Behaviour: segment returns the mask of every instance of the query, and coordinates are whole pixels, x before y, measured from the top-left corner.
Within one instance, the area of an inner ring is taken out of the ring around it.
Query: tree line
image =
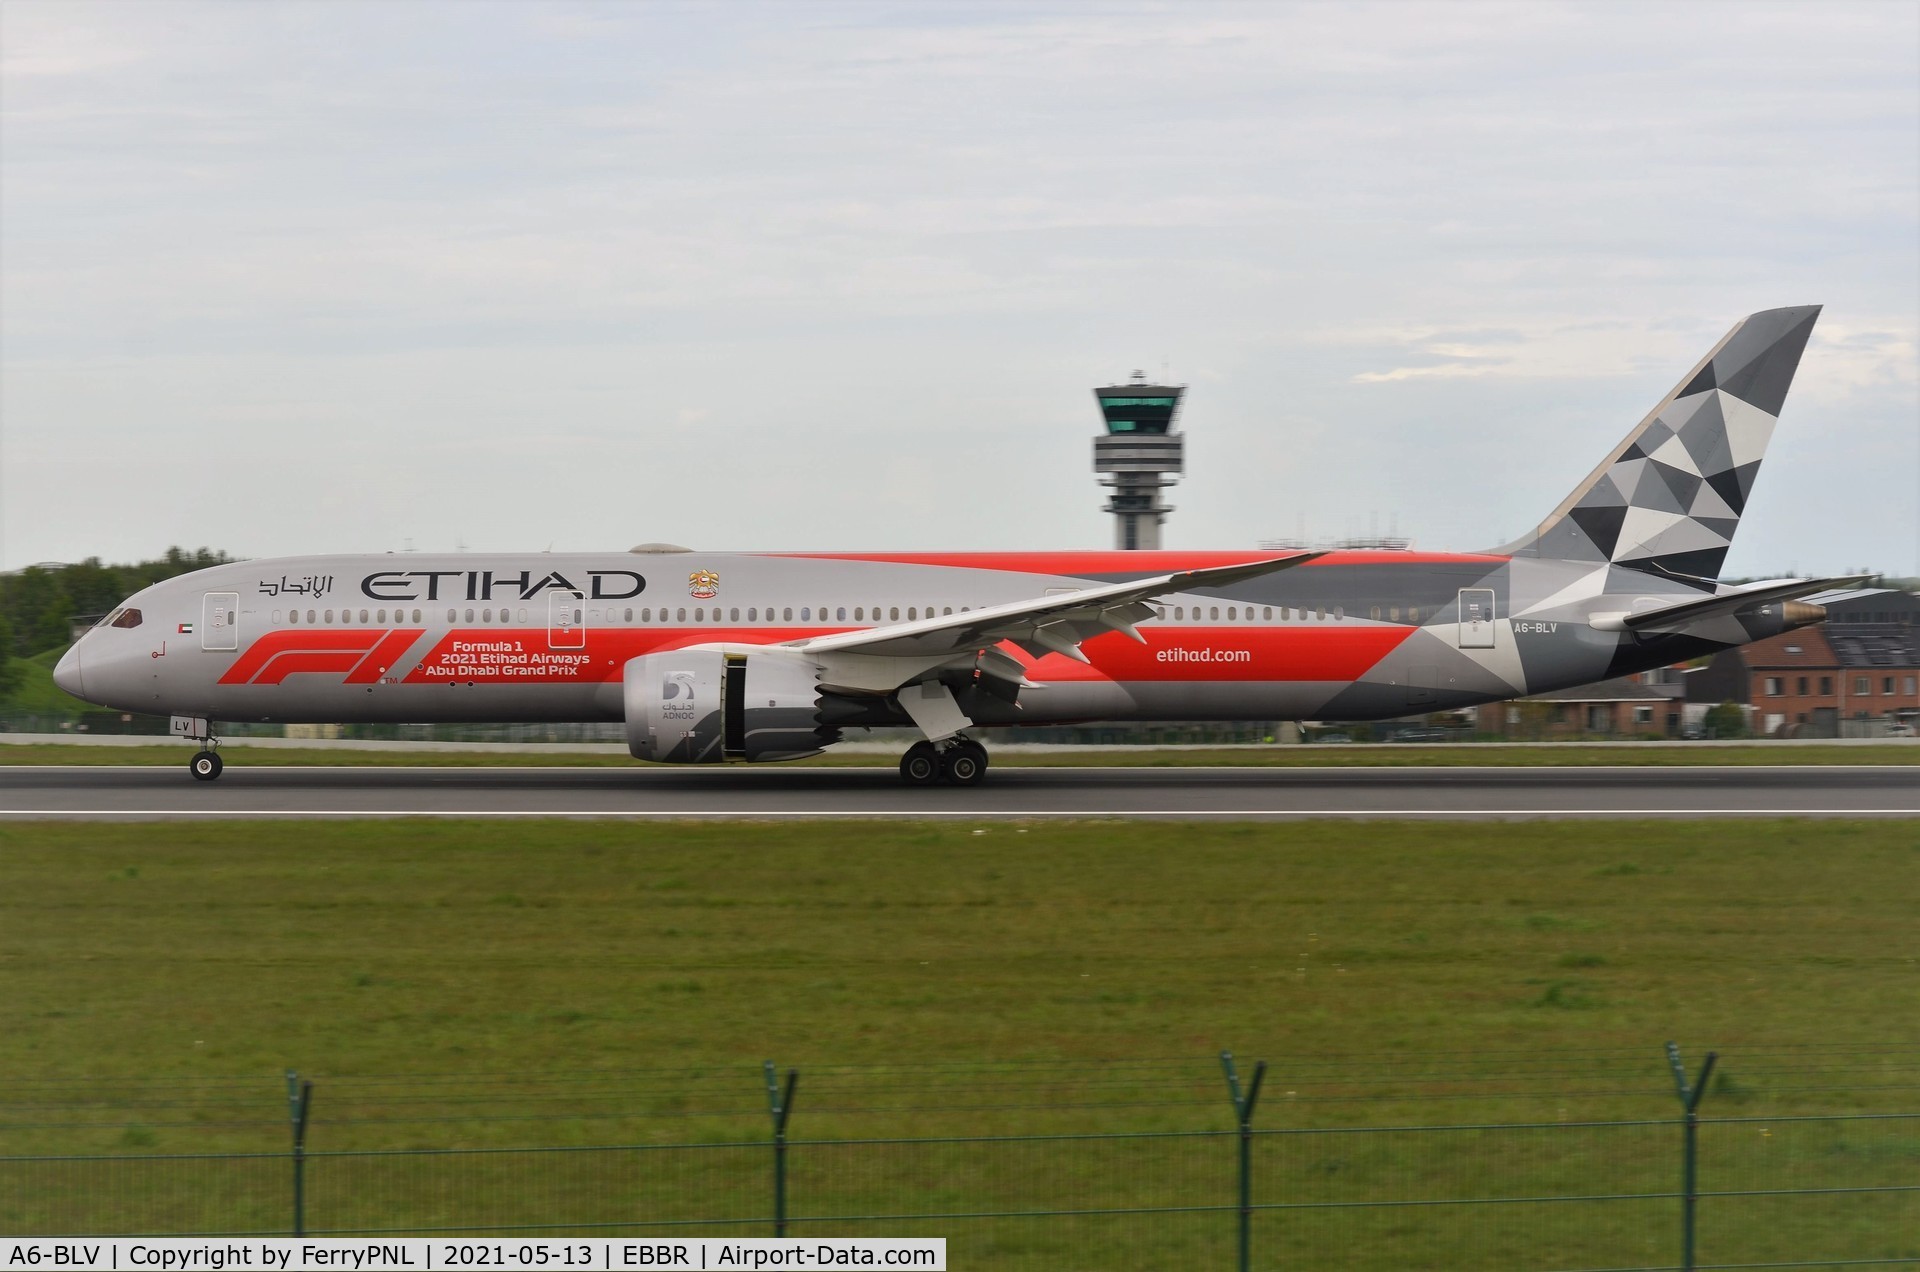
[[[203,547],[191,550],[175,546],[158,559],[125,564],[104,564],[97,556],[75,564],[31,567],[0,577],[0,695],[12,689],[19,671],[6,665],[11,657],[27,657],[71,644],[74,618],[107,613],[131,594],[164,579],[237,559],[224,552]]]

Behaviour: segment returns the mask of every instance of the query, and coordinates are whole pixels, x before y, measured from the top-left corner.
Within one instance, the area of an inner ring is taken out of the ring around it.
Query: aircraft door
[[[1492,589],[1464,589],[1459,592],[1459,647],[1464,649],[1479,648],[1491,648],[1495,646],[1494,610],[1495,594]]]
[[[239,645],[238,618],[238,594],[230,592],[215,592],[204,594],[201,629],[203,651],[235,651]]]
[[[585,647],[585,610],[583,593],[570,591],[549,591],[549,647],[555,649],[580,649]]]

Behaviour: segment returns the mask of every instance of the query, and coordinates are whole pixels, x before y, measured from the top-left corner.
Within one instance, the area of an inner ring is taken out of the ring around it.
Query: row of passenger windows
[[[659,608],[658,623],[861,622],[918,621],[923,613],[918,606],[901,607],[823,606],[807,606],[764,609],[731,607],[696,607]],[[1345,621],[1344,606],[1210,606],[1154,606],[1157,618],[1174,621],[1278,622]],[[275,625],[372,624],[399,623],[422,624],[423,609],[273,610],[272,621]],[[557,609],[550,618],[564,625],[579,625],[584,620],[596,623],[655,623],[657,613],[653,607],[609,609]],[[447,623],[529,623],[528,607],[448,608],[445,613]],[[1372,606],[1368,614],[1373,621],[1418,622],[1436,612],[1432,609]],[[925,618],[954,615],[954,607],[924,607]],[[139,611],[128,611],[137,625]]]

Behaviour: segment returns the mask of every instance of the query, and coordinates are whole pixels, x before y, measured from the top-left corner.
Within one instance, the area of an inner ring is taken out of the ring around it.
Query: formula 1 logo
[[[691,596],[697,599],[711,599],[717,595],[720,580],[717,573],[709,570],[695,570],[689,576],[689,591]]]

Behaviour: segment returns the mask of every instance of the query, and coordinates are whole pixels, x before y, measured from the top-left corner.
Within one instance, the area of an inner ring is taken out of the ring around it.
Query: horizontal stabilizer
[[[1670,631],[1709,619],[1733,614],[1763,604],[1795,600],[1824,591],[1856,585],[1872,576],[1850,576],[1842,578],[1768,581],[1736,587],[1727,592],[1646,611],[1616,616],[1595,615],[1593,625],[1602,630],[1624,630],[1642,634]]]

